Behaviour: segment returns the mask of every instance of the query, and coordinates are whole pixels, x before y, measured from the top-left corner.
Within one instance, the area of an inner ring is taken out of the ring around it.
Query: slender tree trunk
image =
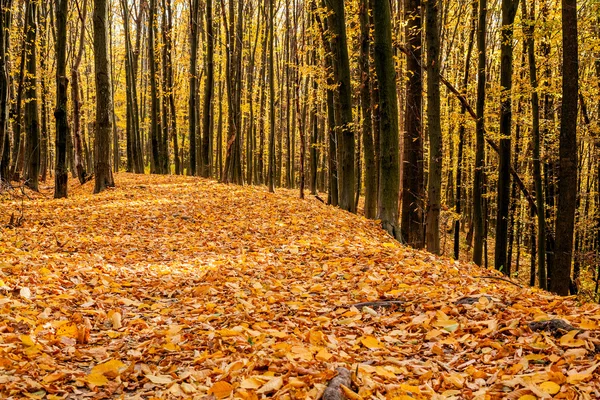
[[[577,110],[579,66],[578,57],[577,0],[562,0],[563,52],[563,67],[561,124],[559,148],[559,161],[558,200],[556,223],[556,244],[555,273],[550,282],[549,289],[553,292],[564,296],[569,294],[573,246],[573,237],[576,206],[577,164]]]
[[[269,33],[268,46],[269,55],[268,64],[269,98],[270,107],[269,108],[269,156],[268,177],[267,177],[269,192],[274,192],[275,182],[275,113],[274,106],[275,98],[274,75],[274,22],[274,0],[269,0],[269,12],[268,35]]]
[[[193,0],[192,7],[190,11],[190,67],[189,90],[189,104],[188,115],[189,123],[189,160],[188,175],[196,175],[196,141],[197,119],[196,108],[197,110],[198,72],[197,64],[198,46],[198,24],[200,0]]]
[[[393,237],[401,241],[401,234],[398,225],[399,167],[399,155],[398,142],[399,138],[398,119],[398,109],[395,74],[394,55],[392,46],[391,15],[390,3],[386,0],[373,0],[374,28],[374,61],[377,77],[379,90],[380,140],[380,177],[378,199],[378,217],[381,221],[382,227]]]
[[[454,229],[454,259],[458,260],[460,252],[460,238],[462,211],[463,185],[463,162],[465,142],[466,128],[464,118],[466,112],[466,108],[464,104],[461,105],[461,116],[459,124],[459,131],[456,178],[456,190],[455,211],[458,216],[455,222]],[[470,66],[477,23],[478,2],[473,0],[472,9],[471,25],[464,66],[464,73],[462,83],[462,95],[466,95],[470,74]]]
[[[441,195],[443,148],[440,113],[441,113],[440,96],[440,61],[439,57],[440,43],[438,22],[439,14],[439,5],[438,0],[426,0],[426,31],[427,53],[427,106],[428,130],[430,146],[429,153],[428,197],[426,239],[428,251],[434,254],[440,254],[439,222],[441,206]]]
[[[483,205],[485,150],[485,108],[486,86],[486,36],[487,14],[487,0],[479,0],[479,12],[477,42],[478,55],[477,90],[476,113],[477,118],[476,125],[476,142],[475,165],[473,193],[473,223],[474,235],[473,262],[480,266],[482,265],[483,247],[485,235]]]
[[[495,259],[495,268],[507,275],[511,274],[511,267],[508,263],[507,256],[508,215],[510,200],[510,191],[511,135],[512,111],[512,101],[511,97],[512,87],[513,57],[513,25],[518,6],[518,0],[502,0],[501,60],[500,83],[502,88],[500,114],[500,132],[501,138],[499,144],[499,170],[497,192],[497,212],[494,255]]]
[[[547,281],[545,260],[546,244],[546,237],[545,206],[542,179],[540,148],[540,129],[539,106],[538,87],[537,68],[535,54],[534,32],[535,10],[535,0],[532,0],[529,17],[526,21],[524,27],[528,54],[530,81],[532,89],[531,94],[532,118],[533,176],[534,182],[535,196],[537,208],[537,226],[538,230],[537,241],[537,268],[539,284],[542,289],[547,289]],[[524,2],[522,8],[524,19],[527,14],[525,0],[520,0]],[[532,243],[532,249],[536,245]]]
[[[211,162],[212,158],[209,153],[209,148],[212,135],[212,107],[214,88],[214,53],[213,30],[212,0],[206,0],[206,59],[207,71],[205,85],[203,109],[203,127],[202,150],[202,158],[203,162],[202,177],[210,177],[212,166]]]
[[[66,72],[66,47],[62,44],[66,43],[68,10],[68,0],[56,0],[56,86],[57,90],[56,99],[56,109],[54,114],[56,119],[56,141],[55,145],[56,149],[55,184],[54,198],[62,198],[67,197],[67,189],[68,173],[66,165],[67,137],[69,134],[69,129],[67,115],[67,98],[68,80]]]
[[[362,140],[364,155],[365,175],[364,179],[365,193],[364,213],[365,217],[372,219],[376,218],[378,206],[377,201],[377,171],[379,167],[375,164],[375,155],[373,139],[372,107],[371,98],[371,74],[369,58],[371,53],[370,44],[370,39],[369,7],[368,0],[361,0],[359,4],[360,36],[360,44],[359,63],[361,75],[360,90],[360,94],[362,127]]]
[[[339,206],[343,209],[355,213],[354,200],[355,181],[354,170],[354,137],[351,94],[349,58],[348,54],[344,0],[331,0],[326,3],[330,6],[329,27],[332,33],[333,69],[335,80],[338,85],[335,93],[336,113],[337,161]]]
[[[406,99],[405,130],[403,144],[403,169],[401,231],[402,240],[413,247],[421,249],[424,245],[423,210],[424,188],[423,157],[422,112],[422,88],[421,53],[422,44],[421,29],[421,0],[404,0],[404,16],[407,21],[405,31],[407,45],[406,66],[408,76],[406,80]],[[385,135],[382,121],[380,131],[381,139],[380,152],[384,150],[383,137]],[[380,98],[384,89],[380,83],[379,89]],[[384,161],[381,162],[382,169],[380,173],[384,174],[383,167]],[[384,180],[380,177],[380,184]],[[383,152],[380,157],[384,157]]]
[[[156,58],[155,28],[157,11],[156,0],[150,0],[149,6],[148,31],[148,60],[149,70],[151,106],[150,123],[151,149],[152,154],[151,167],[151,172],[156,174],[163,173],[161,147],[160,114],[160,100],[158,90]]]
[[[95,69],[96,83],[96,131],[94,147],[96,156],[95,163],[95,184],[94,193],[98,193],[104,190],[108,187],[114,187],[114,181],[110,164],[110,144],[112,129],[112,118],[111,120],[112,102],[108,50],[108,30],[107,21],[108,7],[107,0],[94,0],[94,14],[93,18],[94,36]]]

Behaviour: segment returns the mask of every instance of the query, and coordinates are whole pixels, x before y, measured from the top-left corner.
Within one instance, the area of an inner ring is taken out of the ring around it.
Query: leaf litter
[[[92,196],[90,184],[70,187],[70,199],[53,200],[50,188],[24,201],[24,220],[20,228],[0,227],[0,398],[60,399],[111,398],[316,399],[323,395],[329,382],[343,369],[351,372],[351,380],[339,385],[340,399],[589,399],[600,398],[600,307],[594,304],[579,304],[575,297],[560,298],[537,289],[521,288],[500,279],[477,279],[482,275],[501,278],[501,274],[405,247],[392,241],[374,222],[312,200],[298,200],[294,191],[279,190],[271,195],[264,188],[229,186],[193,177],[117,175],[117,188]],[[0,202],[0,215],[6,217],[21,203],[8,200]]]

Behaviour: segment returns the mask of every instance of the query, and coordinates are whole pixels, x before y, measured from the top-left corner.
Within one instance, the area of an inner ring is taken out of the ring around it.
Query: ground
[[[497,273],[403,247],[380,230],[377,223],[310,199],[299,200],[296,192],[280,190],[270,195],[265,188],[229,186],[194,177],[116,175],[116,188],[92,196],[92,182],[82,186],[72,184],[69,199],[53,200],[50,187],[21,200],[21,192],[3,193],[0,208],[0,398],[110,398],[141,399],[166,398],[317,399],[340,366],[352,371],[352,384],[346,398],[435,399],[471,399],[600,398],[599,305],[577,303],[576,298],[561,298],[504,280]],[[561,319],[569,323],[557,327],[531,322]]]

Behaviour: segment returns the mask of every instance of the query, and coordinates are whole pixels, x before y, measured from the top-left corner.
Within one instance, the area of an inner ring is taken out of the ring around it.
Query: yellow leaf
[[[579,325],[580,328],[588,330],[594,330],[599,328],[599,326],[595,321],[587,319],[583,318],[585,319],[582,319],[580,324]]]
[[[315,356],[315,358],[320,361],[327,361],[333,357],[333,355],[326,350],[328,349],[322,348]]]
[[[368,336],[361,339],[361,343],[366,347],[370,349],[379,349],[383,347],[383,346],[380,341],[376,338],[372,336]]]
[[[57,372],[50,374],[46,375],[43,379],[43,382],[47,384],[50,383],[54,382],[63,378],[66,376],[66,373],[62,372]]]
[[[261,394],[265,393],[264,394],[276,391],[280,389],[283,385],[283,377],[282,379],[281,375],[270,380],[266,383],[259,389],[258,388],[257,393]]]
[[[241,388],[248,389],[256,389],[260,388],[263,384],[263,381],[259,380],[260,379],[253,377],[252,377],[244,379],[241,383]]]
[[[340,386],[346,398],[350,400],[362,400],[363,398],[358,394],[353,391],[344,385],[342,383]]]
[[[78,331],[77,326],[76,324],[72,322],[68,322],[58,327],[56,331],[56,335],[58,336],[62,336],[76,339],[78,336]]]
[[[152,382],[152,383],[159,384],[169,384],[173,382],[173,379],[168,375],[152,375],[149,374],[144,376]]]
[[[35,343],[31,337],[32,336],[26,335],[21,335],[20,338],[21,342],[27,346],[34,346],[35,344]]]
[[[233,386],[229,383],[225,381],[220,381],[215,383],[214,383],[212,387],[210,388],[209,393],[210,394],[212,393],[217,399],[221,399],[227,397],[231,394],[233,390]]]
[[[98,365],[92,368],[90,375],[98,374],[105,375],[112,377],[116,377],[119,373],[119,369],[125,367],[125,364],[118,360],[113,359]]]
[[[537,400],[537,397],[533,395],[529,394],[527,394],[519,397],[518,400]]]
[[[103,374],[99,373],[93,373],[85,377],[86,382],[95,386],[102,386],[107,384],[108,380]]]
[[[542,382],[539,386],[541,390],[548,394],[553,395],[559,392],[561,387],[556,383],[551,381]]]
[[[560,343],[562,346],[571,347],[580,347],[585,345],[585,341],[584,341],[580,339],[576,339],[575,336],[580,332],[577,330],[573,330],[568,333],[564,335],[560,338]]]
[[[239,336],[243,334],[240,331],[231,329],[222,329],[217,332],[222,336],[225,337]]]

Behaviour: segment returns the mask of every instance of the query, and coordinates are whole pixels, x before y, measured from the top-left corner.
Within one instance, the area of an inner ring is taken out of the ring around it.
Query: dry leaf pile
[[[341,366],[352,372],[351,385],[339,387],[347,399],[473,399],[600,398],[600,307],[590,304],[578,305],[574,298],[562,298],[502,281],[496,273],[409,249],[391,241],[376,223],[309,199],[301,202],[292,191],[269,194],[263,188],[228,186],[197,178],[119,175],[116,189],[92,196],[89,185],[71,188],[70,199],[52,200],[49,192],[24,202],[24,222],[17,228],[3,226],[20,201],[3,200],[0,209],[0,398],[114,398],[317,399]]]

